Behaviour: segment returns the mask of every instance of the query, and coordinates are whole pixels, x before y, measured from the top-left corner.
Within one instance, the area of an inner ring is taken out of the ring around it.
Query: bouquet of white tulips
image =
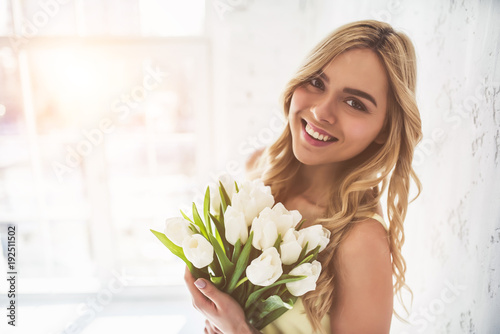
[[[250,324],[260,330],[291,308],[298,297],[316,288],[316,283],[321,271],[321,263],[316,260],[319,252],[323,250],[329,242],[330,232],[319,224],[301,229],[302,215],[296,210],[289,211],[280,203],[275,204],[270,187],[265,186],[261,180],[245,181],[239,184],[229,177],[220,180],[218,189],[208,187],[206,191],[201,215],[193,202],[191,218],[181,211],[182,217],[171,218],[166,221],[165,234],[151,230],[170,251],[184,261],[194,277],[208,279],[221,290],[231,295],[242,307]]]

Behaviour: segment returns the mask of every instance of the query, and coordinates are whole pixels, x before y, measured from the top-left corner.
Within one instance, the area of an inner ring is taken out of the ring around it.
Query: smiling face
[[[381,144],[384,140],[384,135],[381,131],[385,121],[388,91],[389,86],[385,68],[374,51],[365,48],[349,50],[339,55],[319,72],[317,76],[300,86],[296,88],[292,96],[288,118],[291,130],[293,142],[293,151],[296,158],[305,165],[322,165],[345,161],[358,155],[374,142]]]

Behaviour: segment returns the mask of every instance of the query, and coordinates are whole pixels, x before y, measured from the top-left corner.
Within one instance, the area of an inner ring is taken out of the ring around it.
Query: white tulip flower
[[[255,285],[262,286],[268,286],[276,282],[283,272],[282,265],[278,251],[273,247],[267,249],[257,258],[253,260],[246,270],[246,274],[249,281]]]
[[[264,217],[273,221],[277,228],[278,233],[283,237],[287,231],[291,228],[295,228],[302,218],[301,214],[296,210],[288,211],[282,203],[278,203],[270,210],[264,210],[260,213],[259,217]]]
[[[300,233],[293,228],[290,228],[285,234],[281,243],[280,247],[281,255],[281,259],[284,265],[288,265],[292,264],[297,261],[302,251],[303,247],[300,241]]]
[[[220,214],[220,210],[221,200],[219,189],[220,184],[219,183],[215,186],[209,186],[210,190],[210,201],[211,207],[216,215]],[[218,181],[221,182],[230,200],[235,192],[236,194],[236,189],[235,182],[232,176],[228,174],[224,174],[219,177]]]
[[[235,245],[238,240],[240,240],[242,245],[245,244],[248,239],[248,227],[246,223],[244,214],[231,206],[228,206],[224,214],[225,234],[226,239],[231,245]]]
[[[184,253],[187,259],[197,268],[201,268],[205,267],[213,262],[214,254],[214,250],[212,245],[201,234],[195,234],[185,239],[184,240],[182,246]]]
[[[270,219],[270,214],[268,213],[272,210],[267,206],[261,213],[258,218],[254,219],[251,225],[251,229],[254,233],[252,243],[253,247],[260,250],[264,250],[268,248],[273,247],[278,237],[278,231],[276,225],[274,221]]]
[[[303,248],[308,243],[307,252],[314,249],[319,245],[320,247],[319,252],[323,251],[329,242],[331,233],[328,229],[325,228],[321,225],[313,225],[306,228],[299,230],[300,238]]]
[[[182,244],[185,238],[189,237],[195,233],[190,229],[191,223],[187,220],[181,217],[173,217],[175,218],[170,218],[166,220],[165,225],[165,235],[176,245],[182,247]]]
[[[303,275],[308,277],[297,281],[286,283],[287,288],[291,294],[298,297],[303,295],[308,292],[314,290],[316,287],[316,283],[320,275],[321,271],[321,263],[315,260],[311,263],[305,263],[298,266],[290,271],[289,275],[301,276]]]
[[[232,206],[238,210],[244,213],[247,226],[250,226],[254,218],[256,218],[263,209],[267,207],[272,207],[274,203],[274,198],[271,193],[271,189],[269,186],[265,186],[261,180],[255,180],[251,181],[244,181],[239,187],[239,192],[234,194],[233,195],[231,201]]]

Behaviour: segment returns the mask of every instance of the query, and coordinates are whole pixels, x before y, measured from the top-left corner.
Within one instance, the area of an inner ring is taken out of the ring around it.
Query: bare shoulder
[[[384,253],[390,254],[387,232],[381,223],[374,219],[370,218],[353,224],[354,225],[348,233],[346,237],[339,247],[340,255],[346,256],[347,255],[367,256],[371,257],[375,254]]]
[[[336,285],[337,291],[334,304],[331,311],[331,321],[332,331],[336,333],[389,333],[393,307],[392,265],[389,245],[384,227],[377,221],[373,219],[367,219],[354,225],[340,245],[336,256],[333,262],[334,270],[336,274]]]
[[[381,223],[373,219],[367,219],[363,221],[358,222],[353,226],[339,246],[338,252],[334,261],[335,270],[339,275],[343,284],[352,284],[348,282],[363,284],[368,284],[369,286],[360,286],[357,288],[365,288],[376,287],[373,285],[389,285],[385,282],[389,282],[392,290],[392,269],[391,254],[386,230]],[[341,279],[349,276],[348,280]],[[365,277],[369,277],[368,281]]]

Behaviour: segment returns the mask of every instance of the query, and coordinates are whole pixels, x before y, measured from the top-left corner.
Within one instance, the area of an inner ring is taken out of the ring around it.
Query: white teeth
[[[333,138],[327,135],[320,134],[312,129],[309,124],[306,124],[305,131],[314,138],[318,140],[323,141],[325,142],[330,140],[333,139]]]

